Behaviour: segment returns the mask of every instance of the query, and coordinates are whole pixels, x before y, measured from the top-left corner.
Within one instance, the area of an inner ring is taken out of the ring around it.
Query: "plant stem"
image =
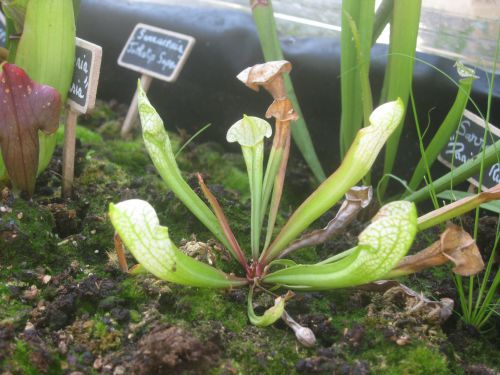
[[[424,148],[423,143],[423,138],[419,121],[417,110],[412,88],[410,91],[410,97],[412,110],[418,137],[420,150],[423,155],[423,168],[427,175],[427,179],[425,181],[427,186],[429,186],[431,190],[431,199],[435,209],[439,208],[439,205],[435,191],[433,191],[433,180],[430,171],[430,167],[425,156]]]

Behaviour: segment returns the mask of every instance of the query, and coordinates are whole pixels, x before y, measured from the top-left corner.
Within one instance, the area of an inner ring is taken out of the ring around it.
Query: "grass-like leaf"
[[[433,164],[441,151],[447,143],[459,124],[467,103],[474,79],[473,76],[469,78],[465,78],[460,81],[456,98],[452,107],[430,143],[425,150],[413,174],[409,183],[410,190],[416,190],[419,186],[426,172]]]
[[[231,245],[232,249],[237,257],[238,260],[243,267],[248,271],[248,267],[245,256],[237,241],[233,232],[230,227],[229,223],[218,201],[215,196],[211,193],[209,189],[206,185],[201,175],[197,174],[199,185],[203,193],[210,204],[222,228],[227,239]]]

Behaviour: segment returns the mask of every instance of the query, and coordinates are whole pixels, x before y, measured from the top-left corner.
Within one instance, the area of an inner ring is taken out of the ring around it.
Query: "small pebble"
[[[125,374],[125,370],[126,371],[124,366],[118,365],[120,366],[117,366],[113,372],[113,375],[121,375]]]
[[[99,356],[94,362],[93,364],[93,368],[97,370],[101,369],[103,365],[103,361],[102,357]]]

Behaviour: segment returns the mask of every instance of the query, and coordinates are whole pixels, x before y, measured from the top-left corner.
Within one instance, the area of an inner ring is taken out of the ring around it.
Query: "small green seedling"
[[[276,119],[273,145],[264,171],[264,141],[272,135],[272,126],[261,118],[245,116],[227,131],[227,141],[240,143],[248,173],[251,195],[251,250],[242,249],[233,233],[221,207],[200,176],[198,178],[201,189],[211,208],[194,192],[184,180],[176,163],[168,135],[160,118],[139,85],[139,110],[146,147],[158,172],[173,192],[231,253],[242,266],[242,271],[229,274],[188,256],[178,249],[170,239],[167,227],[161,226],[154,208],[147,202],[135,199],[110,205],[110,218],[118,235],[143,268],[163,280],[189,286],[215,288],[229,288],[248,287],[248,313],[251,323],[260,326],[270,325],[281,317],[299,334],[307,336],[284,311],[286,300],[292,296],[288,293],[275,299],[275,305],[259,317],[253,310],[252,298],[254,291],[280,287],[290,290],[320,290],[351,287],[369,283],[387,277],[408,252],[418,231],[430,222],[434,225],[461,211],[454,206],[419,220],[414,202],[396,201],[383,206],[360,235],[357,246],[316,264],[298,264],[284,257],[297,249],[321,243],[347,226],[370,201],[372,196],[372,188],[355,186],[369,171],[386,141],[400,123],[404,110],[401,100],[386,103],[375,109],[369,117],[370,124],[359,131],[339,168],[317,188],[293,214],[276,236],[272,237],[283,186],[290,145],[290,123],[297,116],[284,88],[283,73],[290,71],[290,62],[278,61],[255,66],[242,72],[238,77],[254,90],[263,87],[270,92],[274,99],[266,115]],[[308,227],[346,195],[336,217],[325,228],[299,237]],[[265,212],[269,212],[264,245],[260,241],[265,219]],[[409,261],[398,275],[413,272]],[[308,346],[312,340],[298,337]],[[496,191],[491,199],[499,199]]]

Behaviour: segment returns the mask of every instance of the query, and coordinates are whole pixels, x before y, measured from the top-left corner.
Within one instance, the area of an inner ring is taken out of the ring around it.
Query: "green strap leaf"
[[[157,215],[153,207],[147,202],[138,199],[134,199],[114,204],[110,204],[109,213],[113,225],[125,245],[143,267],[157,277],[164,280],[179,284],[193,286],[215,288],[230,288],[245,285],[247,280],[230,276],[206,264],[189,257],[177,249],[169,237],[168,228],[160,225]]]
[[[318,290],[350,287],[367,283],[383,278],[405,255],[413,242],[417,229],[417,212],[414,204],[402,201],[396,201],[382,207],[369,226],[359,235],[359,243],[352,253],[334,263],[310,265],[300,265],[277,271],[264,277],[263,281],[267,283],[280,284],[291,289],[299,289]]]

